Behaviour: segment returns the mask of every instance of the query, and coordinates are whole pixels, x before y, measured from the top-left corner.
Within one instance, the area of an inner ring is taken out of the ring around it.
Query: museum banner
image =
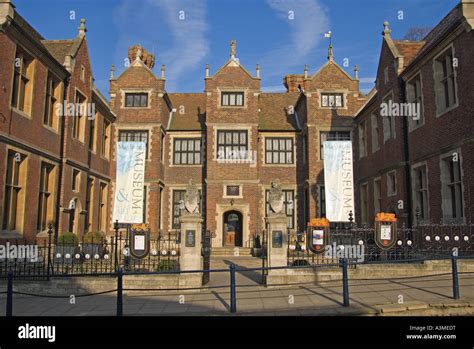
[[[143,223],[143,212],[144,192],[145,162],[146,144],[143,142],[117,142],[117,161],[115,195],[113,220],[122,223]]]
[[[354,214],[354,196],[353,173],[352,146],[352,141],[326,141],[323,143],[324,151],[324,174],[325,190],[326,218],[331,222],[345,222],[349,221],[349,213],[351,210]]]

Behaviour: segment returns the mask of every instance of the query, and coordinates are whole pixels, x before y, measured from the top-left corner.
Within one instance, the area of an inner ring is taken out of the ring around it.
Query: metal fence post
[[[6,311],[6,315],[7,317],[11,317],[13,313],[13,272],[9,271],[8,274],[7,294]]]
[[[117,219],[114,224],[115,237],[114,242],[114,269],[117,270],[118,264],[118,246],[119,248],[118,242],[119,224]]]
[[[229,268],[230,270],[230,310],[231,314],[236,312],[236,294],[235,275],[235,264],[231,263]]]
[[[117,281],[117,316],[123,316],[123,273],[122,268],[118,268],[117,273],[118,278]]]
[[[47,259],[48,257],[47,266],[47,279],[49,282],[51,273],[53,271],[52,266],[51,259],[51,255],[52,237],[53,231],[52,229],[53,227],[51,223],[48,226],[48,254]]]
[[[342,268],[343,286],[343,305],[344,307],[348,307],[350,305],[349,298],[348,276],[348,262],[347,258],[342,258],[341,261]]]
[[[453,252],[452,257],[452,270],[453,290],[453,299],[458,299],[460,298],[459,289],[458,275],[457,266],[457,257]]]

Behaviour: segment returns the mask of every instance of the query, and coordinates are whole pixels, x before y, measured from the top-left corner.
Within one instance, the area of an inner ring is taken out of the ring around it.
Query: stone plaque
[[[273,231],[272,232],[272,248],[282,248],[283,242],[283,232],[280,230],[275,230]]]
[[[195,230],[186,230],[185,237],[185,247],[195,247],[195,237],[196,233]]]

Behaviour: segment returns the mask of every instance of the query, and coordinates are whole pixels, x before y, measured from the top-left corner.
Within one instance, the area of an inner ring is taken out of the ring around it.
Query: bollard
[[[457,269],[457,257],[454,253],[452,256],[452,270],[453,290],[453,299],[458,299],[460,298],[459,291],[458,272]]]
[[[117,271],[118,278],[117,283],[117,316],[123,316],[123,272],[121,268],[120,267]]]
[[[236,310],[236,299],[235,270],[235,266],[232,262],[229,267],[230,271],[230,312],[235,314]]]
[[[344,307],[348,307],[350,305],[349,298],[348,276],[348,262],[347,258],[342,258],[341,261],[342,266],[343,286],[343,305]]]
[[[9,317],[13,316],[13,272],[9,271],[8,274],[7,294],[6,312],[6,316]]]

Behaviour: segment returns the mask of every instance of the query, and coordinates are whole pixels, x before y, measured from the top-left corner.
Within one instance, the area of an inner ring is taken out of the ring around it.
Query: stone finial
[[[80,26],[78,28],[78,36],[79,36],[83,37],[87,31],[87,29],[85,25],[86,21],[83,17],[80,21]]]
[[[391,30],[389,28],[389,23],[388,21],[384,21],[383,25],[384,27],[384,29],[382,33],[383,36],[390,36]]]
[[[308,67],[309,66],[305,65],[304,70],[304,78],[308,78]]]
[[[165,79],[165,66],[166,65],[162,64],[161,69],[161,79]]]
[[[354,72],[355,80],[359,80],[359,73],[358,75],[359,69],[357,63],[354,68]]]
[[[113,80],[114,78],[115,69],[115,65],[113,64],[112,63],[110,70],[110,80]]]
[[[208,78],[209,76],[209,64],[206,64],[205,69],[205,77]]]
[[[230,56],[233,61],[235,59],[236,51],[237,42],[236,40],[232,40],[230,44]]]
[[[259,78],[260,78],[260,67],[258,63],[256,66],[256,77]]]
[[[331,43],[328,48],[328,57],[327,57],[329,61],[333,61],[334,60],[333,47]]]

